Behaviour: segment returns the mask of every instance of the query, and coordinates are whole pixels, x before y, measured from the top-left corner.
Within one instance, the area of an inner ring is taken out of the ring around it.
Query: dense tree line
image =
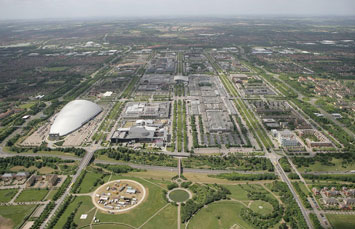
[[[195,116],[193,115],[189,118],[191,118],[191,125],[192,131],[193,143],[193,147],[195,148],[199,148],[198,135],[196,125]]]
[[[129,148],[123,147],[120,147],[116,148],[103,149],[96,151],[96,153],[102,155],[106,155],[110,158],[121,161],[130,162],[139,164],[156,165],[165,166],[176,167],[177,165],[177,160],[171,156],[163,154],[157,153],[153,153],[142,151],[137,151]]]
[[[319,154],[315,155],[317,156],[304,158],[296,157],[292,158],[292,159],[294,163],[297,167],[308,167],[315,164],[317,162],[318,162],[322,165],[327,166],[332,166],[336,165],[331,161],[334,159],[338,159],[342,160],[342,167],[346,167],[355,163],[355,153],[341,153],[343,154],[337,153],[330,153],[328,154]]]
[[[131,171],[141,171],[140,169],[136,169],[131,167],[127,165],[113,165],[105,164],[97,163],[99,164],[95,164],[98,166],[106,169],[115,173],[127,173]]]
[[[184,152],[188,152],[189,151],[188,148],[188,143],[187,126],[187,122],[186,103],[187,102],[183,101],[183,132],[184,148]]]
[[[184,160],[184,167],[190,168],[191,167],[197,167],[201,166],[205,167],[207,165],[213,169],[230,169],[250,171],[251,170],[261,170],[274,171],[273,165],[268,158],[254,157],[246,157],[238,155],[231,155],[220,157],[222,156],[207,156],[201,155],[197,156],[194,155]]]
[[[314,213],[310,213],[309,215],[313,225],[315,229],[323,229],[323,228],[320,223],[320,222],[317,217]]]
[[[183,143],[183,122],[182,105],[182,100],[178,100],[177,111],[178,112],[177,115],[177,148],[178,152],[180,152],[182,151]]]
[[[80,201],[78,205],[74,210],[75,211],[71,212],[62,228],[65,229],[70,229],[77,228],[77,226],[79,225],[75,224],[74,219],[75,215],[80,207],[82,203],[82,201]]]
[[[245,147],[250,147],[252,146],[250,140],[248,136],[248,131],[244,125],[243,124],[241,120],[240,116],[236,115],[233,117],[235,117],[241,130],[242,134],[244,137],[246,141],[245,145],[246,143]]]
[[[248,208],[247,208],[243,211],[241,211],[241,215],[242,219],[258,228],[270,228],[272,227],[280,221],[283,215],[284,211],[283,207],[279,205],[278,201],[268,196],[263,193],[255,191],[249,191],[248,196],[249,199],[254,200],[261,200],[267,202],[271,204],[273,208],[272,212],[266,215],[263,215],[255,212]]]
[[[10,149],[13,152],[20,153],[32,151],[34,153],[36,153],[42,151],[49,152],[53,151],[57,151],[69,153],[73,153],[77,156],[82,157],[84,156],[86,152],[84,149],[72,147],[62,148],[50,148],[43,144],[44,145],[42,145],[38,147],[18,147],[14,145],[11,146]]]
[[[6,142],[6,146],[10,147],[14,145],[21,136],[22,135],[17,134],[14,136]]]
[[[71,196],[69,196],[65,199],[63,203],[59,208],[59,209],[56,213],[54,217],[50,222],[47,228],[54,228],[54,227],[57,223],[59,219],[62,215],[71,202],[74,201],[75,197],[74,197],[70,195]]]
[[[259,180],[276,180],[277,178],[277,176],[275,174],[271,173],[253,174],[249,174],[233,173],[221,173],[223,174],[214,175],[210,175],[208,176],[215,177],[230,180],[252,180],[250,181]]]
[[[87,172],[86,170],[83,170],[80,174],[76,181],[72,187],[72,193],[79,193],[80,189],[80,186],[83,180],[84,179]]]
[[[292,229],[299,229],[308,228],[301,211],[286,183],[278,181],[274,181],[272,184],[271,192],[272,191],[279,194],[281,201],[284,203],[285,207],[285,212],[283,217],[284,221],[290,225]]]
[[[303,204],[306,208],[311,209],[311,206],[308,200],[307,201],[307,197],[311,194],[309,193],[307,194],[303,192],[299,185],[301,183],[297,182],[292,182],[293,187],[294,187],[302,201]]]
[[[291,179],[296,180],[301,178],[297,175],[299,174],[293,173],[289,173],[288,175],[289,179]]]
[[[1,130],[0,135],[0,143],[1,143],[9,136],[18,128],[15,127],[5,127],[5,128]]]
[[[71,163],[74,161],[72,160],[63,160],[59,158],[55,157],[39,157],[41,156],[34,157],[14,156],[15,157],[0,158],[0,173],[9,172],[12,167],[17,166],[23,166],[26,168],[30,168],[28,167],[34,166],[39,169],[39,168],[46,167],[50,167],[54,169],[56,169],[58,164],[63,163]]]
[[[355,176],[354,174],[344,175],[335,174],[323,175],[306,174],[302,174],[302,175],[305,179],[312,180],[334,180],[350,182],[355,183]]]
[[[54,201],[58,200],[64,193],[67,188],[71,182],[72,178],[69,176],[68,176],[61,186],[59,188],[54,195],[52,199]]]
[[[286,157],[282,157],[279,161],[279,162],[281,166],[285,172],[291,172],[291,166]]]
[[[35,221],[34,223],[31,227],[31,229],[36,229],[40,228],[41,225],[46,219],[49,215],[52,210],[55,206],[55,202],[54,201],[50,201],[52,202],[49,202],[41,214]]]
[[[230,191],[226,188],[217,184],[211,185],[194,184],[189,187],[189,189],[195,194],[193,198],[193,199],[188,200],[185,204],[182,204],[181,213],[181,221],[185,223],[186,222],[200,209],[204,206],[215,201],[223,199],[226,199],[228,194],[230,194]]]
[[[168,190],[171,190],[178,187],[178,184],[174,183],[171,183],[167,185]]]
[[[190,181],[186,181],[188,182],[183,182],[181,183],[181,187],[186,188],[187,188],[193,183]]]

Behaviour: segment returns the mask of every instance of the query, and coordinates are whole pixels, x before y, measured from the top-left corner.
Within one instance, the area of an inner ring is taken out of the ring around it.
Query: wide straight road
[[[277,160],[274,164],[275,166],[276,171],[278,172],[281,178],[288,186],[291,192],[299,207],[307,224],[308,228],[314,229],[312,224],[309,216],[307,211],[303,205],[300,199],[296,193],[290,181],[282,168],[278,162]]]
[[[70,189],[71,191],[72,184],[74,184],[81,173],[83,169],[85,169],[88,164],[93,156],[96,149],[94,148],[90,148],[92,149],[88,149],[88,151],[82,160],[75,175],[72,178],[72,182],[67,188],[64,194],[56,201],[56,205],[55,206],[49,215],[46,219],[42,224],[40,228],[41,229],[47,228],[46,227],[47,225],[55,215],[55,214],[64,201],[66,197],[70,194]]]

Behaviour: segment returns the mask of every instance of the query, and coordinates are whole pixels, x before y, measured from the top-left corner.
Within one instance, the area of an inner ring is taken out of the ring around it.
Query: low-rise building
[[[323,198],[323,203],[327,205],[337,205],[338,203],[338,201],[334,198]]]
[[[318,189],[314,187],[313,189],[312,187],[312,191],[314,195],[319,195],[320,193],[319,189]]]
[[[289,130],[284,130],[282,131],[278,131],[277,136],[278,141],[281,146],[286,147],[295,147],[300,146],[300,144],[298,140],[296,138],[295,134]]]
[[[16,176],[12,173],[4,173],[1,177],[2,180],[5,181],[12,181],[15,177]]]
[[[20,180],[25,179],[29,176],[29,172],[18,172],[15,176],[17,180]]]

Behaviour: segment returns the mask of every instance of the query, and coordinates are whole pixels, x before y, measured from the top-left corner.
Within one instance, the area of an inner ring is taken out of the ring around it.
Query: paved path
[[[13,198],[8,202],[11,204],[13,204],[14,203],[16,198],[20,195],[23,190],[23,188],[20,188]]]
[[[178,206],[177,223],[178,225],[177,224],[177,229],[180,229],[181,227],[181,203],[179,203]]]
[[[355,215],[355,211],[341,211],[329,210],[325,210],[324,213],[329,214],[345,215]]]
[[[137,228],[140,229],[141,228],[153,218],[157,215],[169,205],[171,204],[169,203],[167,204],[159,210],[149,218],[140,226]]]

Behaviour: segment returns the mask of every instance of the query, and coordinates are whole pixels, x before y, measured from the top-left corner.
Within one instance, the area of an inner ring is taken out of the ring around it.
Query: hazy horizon
[[[42,19],[64,19],[87,18],[110,18],[114,17],[118,18],[169,17],[185,16],[183,17],[200,16],[270,16],[355,16],[355,1],[351,0],[340,0],[336,1],[328,0],[314,0],[310,2],[307,0],[296,0],[292,1],[282,0],[249,0],[246,2],[242,0],[221,0],[217,1],[213,0],[0,0],[0,20]]]

